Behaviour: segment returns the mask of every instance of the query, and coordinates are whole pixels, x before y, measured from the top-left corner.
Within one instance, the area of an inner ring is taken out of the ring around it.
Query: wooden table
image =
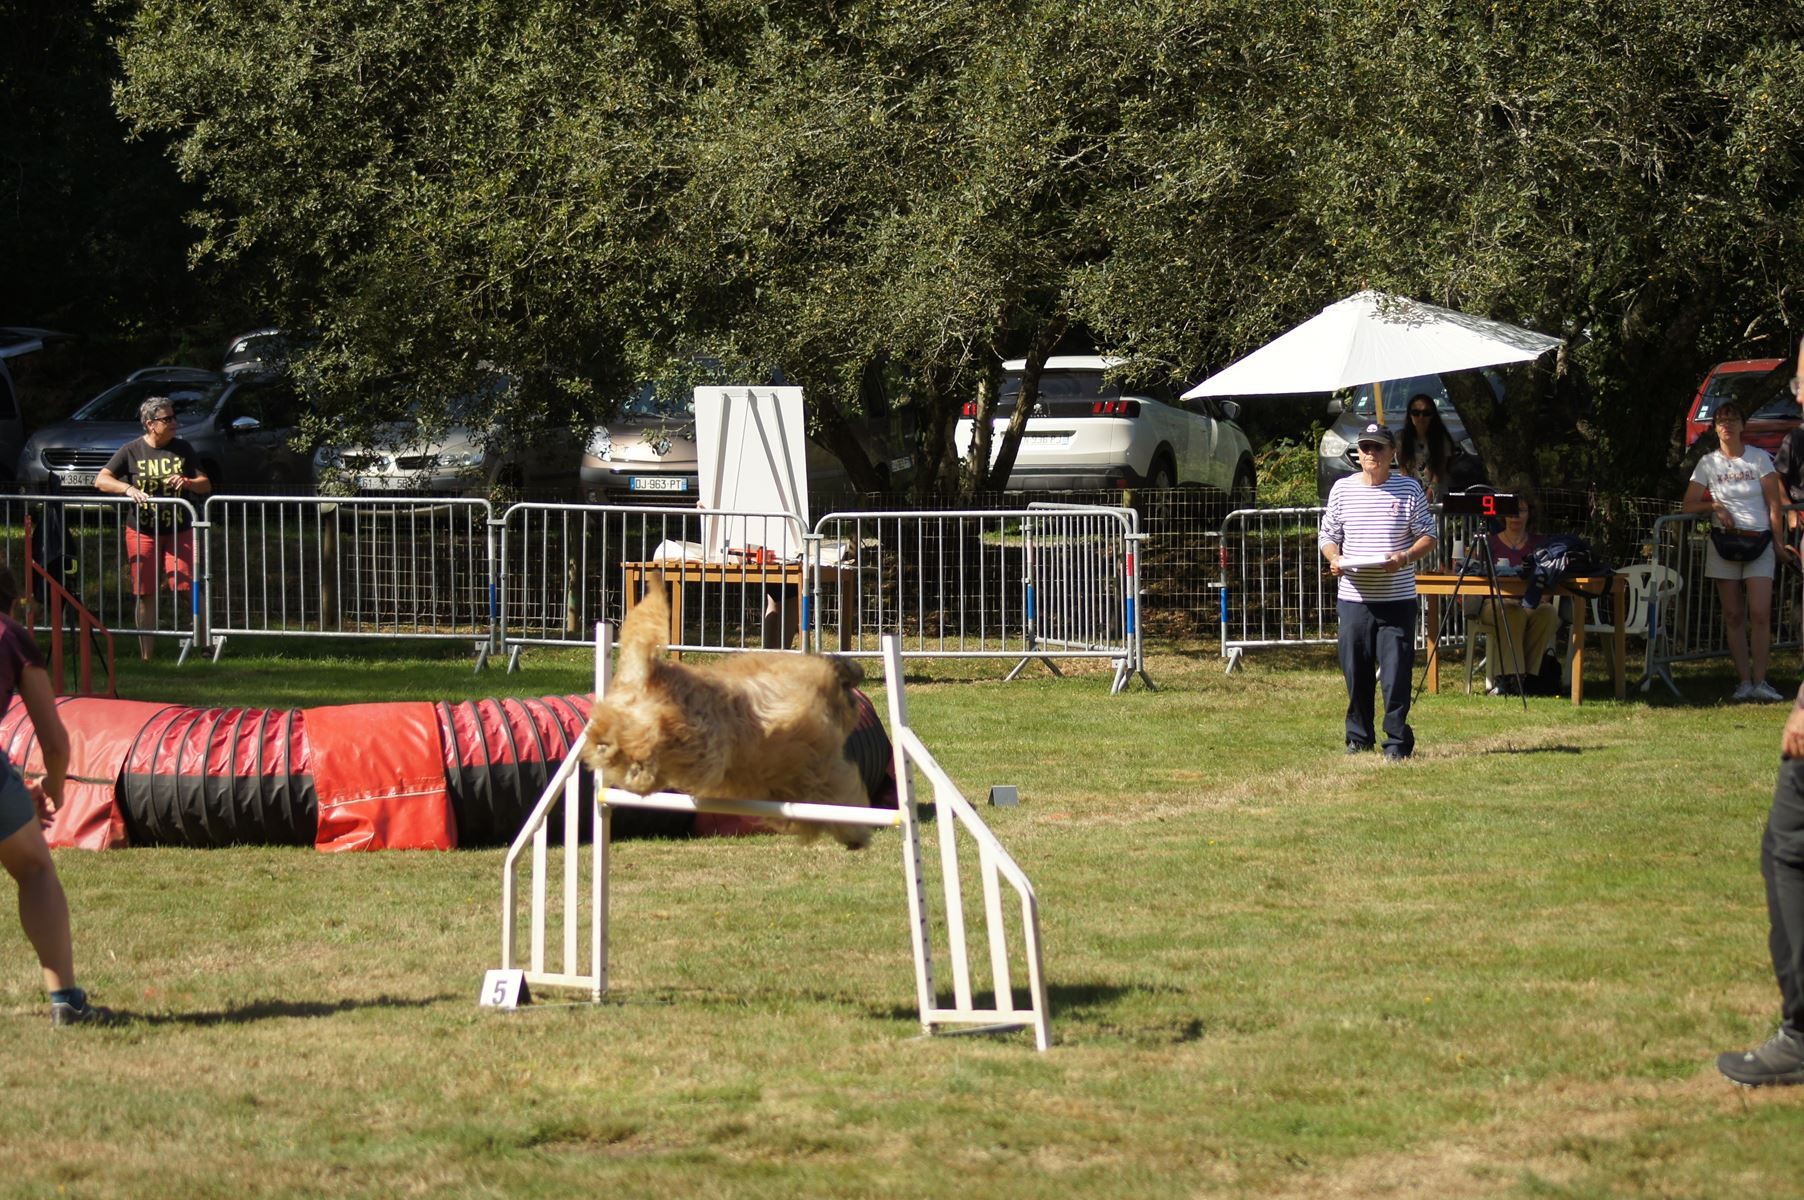
[[[1626,633],[1624,623],[1626,603],[1626,580],[1619,574],[1579,577],[1552,590],[1554,594],[1576,598],[1576,610],[1572,626],[1573,652],[1571,675],[1571,702],[1576,706],[1582,701],[1585,648],[1586,604],[1607,583],[1612,602],[1614,629],[1613,681],[1616,699],[1625,699]],[[1462,579],[1453,573],[1419,572],[1416,581],[1418,593],[1426,599],[1427,690],[1439,691],[1439,665],[1438,640],[1442,598],[1479,599],[1489,598],[1489,581],[1484,575],[1468,574]],[[1505,598],[1520,598],[1526,591],[1526,582],[1520,575],[1497,577],[1498,592]]]
[[[622,563],[626,608],[634,606],[654,575],[664,573],[669,600],[671,645],[681,644],[683,624],[683,593],[685,584],[709,584],[769,588],[788,587],[797,589],[798,601],[792,613],[799,623],[804,593],[811,582],[807,566],[800,562],[757,563],[746,561],[722,561],[655,561]],[[839,595],[838,649],[843,653],[851,648],[852,615],[856,601],[857,572],[853,569],[822,565],[819,569],[821,583],[837,586]],[[764,615],[761,643],[765,649],[786,648],[793,640],[798,626],[784,628],[789,612],[764,613],[762,598],[757,608]]]

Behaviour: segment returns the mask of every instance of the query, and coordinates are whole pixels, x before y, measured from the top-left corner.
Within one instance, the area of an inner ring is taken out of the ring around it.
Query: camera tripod
[[[1486,585],[1485,593],[1490,602],[1495,627],[1502,641],[1504,661],[1509,661],[1518,654],[1512,629],[1504,614],[1504,597],[1499,586],[1495,561],[1491,550],[1489,531],[1481,528],[1476,544],[1459,566],[1451,596],[1441,612],[1436,644],[1445,644],[1454,611],[1462,610],[1459,601],[1462,588],[1467,578],[1474,575]],[[1427,667],[1425,662],[1415,695],[1418,700],[1426,685]],[[1525,685],[1518,693],[1523,709],[1527,711]],[[1473,636],[1468,628],[1466,637]]]

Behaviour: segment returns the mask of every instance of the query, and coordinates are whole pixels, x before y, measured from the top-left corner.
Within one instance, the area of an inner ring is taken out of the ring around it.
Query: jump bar
[[[898,809],[854,807],[849,805],[722,799],[701,799],[681,793],[660,792],[643,795],[616,788],[605,788],[602,793],[603,802],[610,805],[678,812],[702,812],[779,818],[796,821],[869,826],[883,828],[898,827],[901,823],[901,815]]]

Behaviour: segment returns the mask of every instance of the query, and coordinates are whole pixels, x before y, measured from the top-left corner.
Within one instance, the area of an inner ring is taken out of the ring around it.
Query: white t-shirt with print
[[[1769,528],[1769,517],[1761,481],[1764,477],[1775,473],[1774,461],[1765,450],[1754,446],[1744,445],[1740,458],[1731,458],[1719,449],[1704,456],[1697,465],[1691,477],[1691,482],[1700,484],[1709,490],[1714,500],[1727,508],[1737,529],[1759,531]]]

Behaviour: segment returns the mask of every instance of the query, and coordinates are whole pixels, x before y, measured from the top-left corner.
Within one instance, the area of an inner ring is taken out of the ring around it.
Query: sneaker
[[[106,1008],[89,1004],[84,1000],[79,1004],[64,1002],[51,1002],[51,1020],[53,1027],[61,1027],[88,1024],[110,1024],[113,1020],[113,1013]]]
[[[1754,698],[1754,684],[1748,681],[1742,681],[1734,690],[1730,698],[1732,702],[1742,702]]]
[[[1750,694],[1750,699],[1766,702],[1780,702],[1785,698],[1765,680],[1753,683]]]
[[[1410,753],[1395,747],[1386,747],[1382,753],[1383,760],[1389,763],[1400,763],[1410,758]]]
[[[1746,1052],[1728,1052],[1719,1056],[1717,1063],[1719,1071],[1731,1081],[1749,1087],[1804,1084],[1804,1042],[1781,1029],[1762,1045]]]

